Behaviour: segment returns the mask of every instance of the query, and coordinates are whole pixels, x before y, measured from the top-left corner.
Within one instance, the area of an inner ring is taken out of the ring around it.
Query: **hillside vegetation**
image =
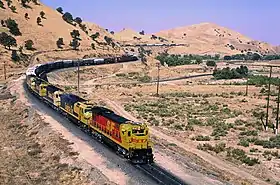
[[[15,50],[20,59],[27,61],[31,58],[29,57],[36,52],[60,50],[70,50],[74,49],[78,51],[70,56],[75,59],[75,55],[83,56],[87,54],[80,54],[89,50],[92,55],[98,55],[119,54],[123,52],[113,44],[115,42],[110,38],[111,34],[104,29],[96,25],[83,22],[82,18],[78,17],[73,17],[70,12],[68,12],[62,8],[58,11],[51,8],[36,0],[28,1],[15,1],[17,0],[6,1],[0,0],[3,4],[2,8],[0,8],[1,13],[0,16],[0,30],[15,38],[16,43],[8,47],[0,46],[0,56],[3,62],[9,63],[12,67],[11,58],[12,50]],[[8,20],[13,21],[13,25],[17,25],[19,33],[14,34],[8,25]],[[60,58],[60,54],[48,53],[55,56],[52,58]],[[90,37],[96,33],[97,37]],[[19,61],[15,60],[13,61],[20,63]]]

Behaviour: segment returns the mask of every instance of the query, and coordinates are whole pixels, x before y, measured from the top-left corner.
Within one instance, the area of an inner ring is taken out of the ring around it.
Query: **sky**
[[[65,12],[69,12],[75,17],[80,16],[83,20],[95,23],[110,30],[119,31],[125,28],[130,28],[136,31],[145,30],[146,33],[155,33],[161,30],[165,30],[181,26],[185,26],[205,22],[209,22],[217,24],[239,32],[244,35],[256,40],[268,42],[274,45],[280,45],[280,0],[79,0],[40,0],[45,4],[53,8],[62,7]]]

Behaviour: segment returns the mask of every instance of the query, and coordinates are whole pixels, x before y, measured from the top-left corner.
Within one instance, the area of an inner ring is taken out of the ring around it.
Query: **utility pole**
[[[270,66],[270,72],[269,79],[268,90],[267,105],[266,120],[265,131],[267,131],[268,127],[268,118],[269,108],[270,94],[271,79],[272,71],[272,66]]]
[[[279,118],[279,109],[280,95],[280,83],[278,86],[278,92],[277,107],[277,113],[276,122],[275,133],[277,136],[278,132]]]
[[[4,78],[6,81],[7,76],[6,78],[6,62],[4,60],[4,67],[3,65],[4,71]]]
[[[78,95],[80,92],[79,88],[80,86],[80,60],[76,61],[78,62],[78,85],[77,89],[78,91]]]
[[[157,94],[155,95],[159,96],[159,80],[160,76],[159,78],[160,67],[160,63],[158,61],[157,65],[158,71],[157,84]]]
[[[248,79],[247,77],[246,85],[246,89],[245,96],[248,96]]]

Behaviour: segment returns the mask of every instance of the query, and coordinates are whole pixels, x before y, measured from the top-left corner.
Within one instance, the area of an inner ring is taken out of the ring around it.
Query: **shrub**
[[[13,20],[10,18],[5,21],[6,23],[6,25],[9,29],[10,33],[11,33],[16,36],[22,35],[21,34],[21,33],[18,27],[18,25],[15,20]]]
[[[138,77],[138,79],[140,82],[144,82],[145,83],[150,82],[152,78],[149,76],[145,75],[141,77]]]
[[[33,50],[34,48],[33,49],[34,42],[32,40],[28,40],[26,41],[25,42],[25,46],[27,50]]]
[[[46,12],[42,11],[40,13],[41,18],[45,19],[45,13]]]
[[[0,33],[0,44],[4,46],[5,48],[8,47],[9,51],[11,46],[15,46],[15,47],[17,46],[17,42],[15,38],[11,36],[4,32]]]
[[[216,62],[212,60],[208,61],[206,63],[207,66],[214,66],[212,67],[216,66]]]
[[[64,38],[59,38],[56,42],[58,48],[62,48],[63,45],[65,45],[63,39]]]
[[[79,39],[80,35],[79,31],[77,30],[72,30],[74,31],[70,32],[71,37],[74,39]]]
[[[196,147],[200,150],[207,151],[213,151],[218,154],[219,153],[225,151],[226,147],[226,144],[225,143],[221,143],[217,144],[214,146],[211,145],[207,143],[203,143],[205,144],[200,144]]]
[[[37,24],[40,25],[41,25],[41,21],[42,22],[40,17],[37,17]]]
[[[19,55],[18,55],[16,50],[12,50],[11,59],[15,62],[19,61],[20,59]]]
[[[80,17],[76,17],[74,20],[76,23],[80,25],[82,23],[82,19]]]
[[[95,49],[95,44],[93,43],[92,42],[91,47],[94,51],[96,48]]]
[[[247,66],[244,66],[240,65],[242,66],[235,68],[237,69],[230,69],[229,67],[221,69],[215,70],[213,73],[213,77],[214,75],[215,79],[235,79],[242,78],[248,76],[248,70]]]
[[[141,35],[145,35],[145,33],[143,29],[141,32],[138,33]]]
[[[72,24],[73,20],[73,17],[71,13],[67,12],[64,14],[63,14],[62,18],[64,18],[62,19],[68,23]]]
[[[4,4],[1,0],[0,3],[0,8],[5,9]]]
[[[58,7],[56,10],[60,13],[63,14],[63,10],[62,7]]]
[[[28,13],[25,13],[25,19],[29,19],[29,17]]]
[[[39,5],[38,1],[36,0],[32,0],[33,3],[37,5]]]
[[[244,147],[249,147],[249,141],[247,141],[247,140],[242,138],[239,142],[238,145],[240,145]]]
[[[78,40],[77,39],[73,39],[70,43],[69,45],[75,50],[77,50],[79,48],[80,44]]]
[[[192,140],[201,141],[210,141],[210,137],[209,136],[205,136],[200,135],[193,137]]]
[[[13,6],[8,7],[13,11],[11,12],[16,13],[16,7],[12,5]]]
[[[245,136],[243,135],[250,136],[257,136],[258,135],[258,131],[256,130],[250,130],[248,131],[244,131],[240,133],[241,136]]]
[[[3,20],[1,20],[1,24],[4,28],[6,26],[5,23],[5,21]]]
[[[242,162],[243,163],[248,164],[246,165],[252,166],[256,164],[259,164],[260,163],[258,159],[254,158],[251,158],[246,155],[245,151],[241,149],[237,149],[229,148],[227,151],[227,156],[230,157],[231,157]]]

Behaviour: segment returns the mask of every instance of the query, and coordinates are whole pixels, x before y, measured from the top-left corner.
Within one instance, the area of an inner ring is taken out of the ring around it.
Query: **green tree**
[[[5,9],[4,4],[1,0],[0,3],[0,8]]]
[[[72,30],[74,31],[70,32],[71,37],[74,39],[79,39],[80,40],[79,36],[80,38],[80,34],[78,30]]]
[[[100,36],[100,34],[101,33],[97,32],[96,33],[91,35],[90,37],[94,40]]]
[[[63,10],[62,7],[58,7],[56,10],[60,13],[63,14]]]
[[[86,30],[87,28],[85,24],[79,24],[80,28],[85,32],[88,30]]]
[[[95,48],[95,44],[93,43],[92,42],[91,46],[93,50],[97,49]]]
[[[143,29],[141,32],[138,33],[141,35],[145,35],[145,33]]]
[[[18,55],[16,50],[12,50],[11,59],[15,62],[19,61],[20,59],[19,55]]]
[[[13,11],[11,12],[16,13],[16,7],[12,5],[13,6],[8,7]]]
[[[41,23],[42,21],[40,17],[37,17],[37,24],[41,26],[43,25]]]
[[[62,17],[63,19],[63,20],[71,24],[72,24],[73,20],[73,17],[71,13],[67,12],[65,14],[64,13]]]
[[[21,5],[22,3],[23,7],[28,7],[28,5],[27,4],[31,1],[29,0],[21,0]]]
[[[4,28],[6,26],[5,23],[5,21],[3,20],[1,20],[1,24]]]
[[[9,29],[10,33],[11,33],[16,36],[22,35],[21,34],[21,33],[18,27],[18,25],[15,20],[13,20],[10,18],[6,20],[6,24]]]
[[[59,38],[56,42],[58,48],[62,48],[63,45],[65,45],[63,39],[64,38]]]
[[[258,53],[254,53],[252,57],[252,60],[256,61],[254,60],[260,60],[261,58],[261,57]]]
[[[224,60],[232,60],[231,56],[226,56],[228,55],[224,56]]]
[[[73,39],[70,43],[69,45],[75,50],[77,50],[80,45],[79,41],[78,40],[78,39],[73,38]]]
[[[15,47],[17,46],[17,42],[15,38],[11,36],[4,32],[0,33],[0,44],[4,46],[6,48],[7,46],[10,51],[10,47],[15,46]]]
[[[25,19],[29,19],[29,17],[28,13],[25,13]]]
[[[45,19],[45,13],[46,12],[42,11],[40,13],[41,18]]]
[[[108,37],[109,36],[104,36],[104,39],[108,45],[111,45],[112,41],[112,38]]]
[[[34,47],[33,49],[34,42],[32,40],[28,40],[26,41],[25,42],[25,46],[27,50],[34,50]]]
[[[33,3],[37,5],[39,5],[38,0],[32,0]]]
[[[82,23],[82,19],[80,17],[76,17],[74,20],[77,24],[81,24]]]
[[[210,60],[206,62],[207,67],[208,66],[212,66],[212,67],[216,66],[216,62],[212,60]]]

